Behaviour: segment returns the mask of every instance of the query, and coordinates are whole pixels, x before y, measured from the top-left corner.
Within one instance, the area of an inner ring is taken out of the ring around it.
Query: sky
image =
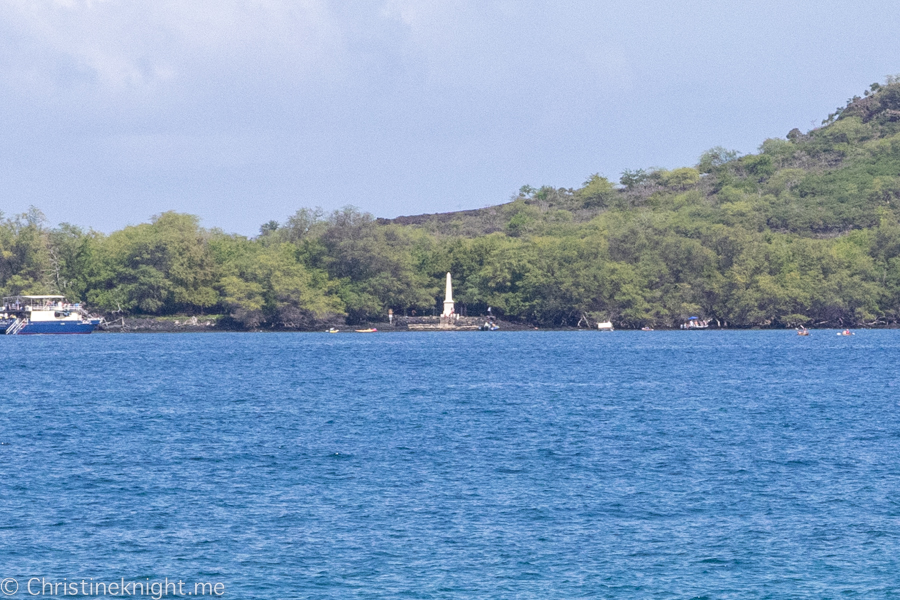
[[[108,233],[169,210],[199,215],[203,226],[253,236],[267,220],[283,221],[301,207],[339,208],[350,204],[380,217],[480,208],[508,201],[522,185],[578,188],[593,172],[617,181],[623,169],[693,166],[702,152],[717,145],[750,154],[766,139],[813,128],[850,97],[900,71],[900,11],[893,0],[755,0],[552,0],[152,0],[0,0],[0,209],[8,217],[36,206],[53,225],[66,222]]]

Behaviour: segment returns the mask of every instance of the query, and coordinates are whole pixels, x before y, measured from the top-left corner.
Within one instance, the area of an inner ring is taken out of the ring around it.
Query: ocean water
[[[804,339],[788,331],[698,332],[555,332],[319,334],[191,334],[0,337],[0,578],[14,578],[20,598],[47,582],[99,582],[147,582],[183,580],[185,596],[196,582],[217,583],[226,598],[896,598],[900,587],[900,331],[861,331],[849,339],[821,330]]]

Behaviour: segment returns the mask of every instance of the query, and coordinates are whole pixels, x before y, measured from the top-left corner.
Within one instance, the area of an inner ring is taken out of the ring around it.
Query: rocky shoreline
[[[245,328],[226,317],[219,316],[164,318],[156,317],[107,317],[96,331],[98,333],[185,333],[216,332],[322,332],[328,329],[328,325],[312,328]],[[483,317],[460,318],[458,326],[451,324],[441,324],[438,318],[427,317],[411,318],[400,317],[392,323],[386,321],[355,325],[335,324],[335,328],[342,332],[353,332],[358,329],[374,328],[381,332],[450,331],[477,331],[479,326],[487,320]],[[531,330],[554,331],[597,331],[594,329],[565,327],[553,328],[538,328],[530,324],[502,321],[496,321],[502,331],[527,331]],[[877,326],[851,326],[850,329],[893,329],[899,326],[890,324]],[[764,328],[710,328],[709,331],[759,330]],[[679,331],[679,329],[658,328],[657,331]],[[835,325],[825,329],[841,329],[847,326]],[[620,331],[638,331],[627,329],[620,329]],[[790,331],[790,329],[778,329],[782,331]]]
[[[325,331],[329,326],[311,328],[244,328],[230,319],[219,316],[170,318],[150,317],[119,317],[106,317],[96,333],[188,333],[211,332],[314,332]],[[483,318],[462,318],[457,322],[441,325],[438,318],[406,318],[400,317],[392,323],[386,321],[355,325],[334,325],[340,332],[353,332],[357,329],[374,328],[381,332],[440,331],[462,331],[475,330],[487,320]],[[501,331],[514,331],[535,330],[535,326],[519,323],[497,321]]]
[[[185,317],[181,319],[169,319],[150,317],[118,317],[118,318],[105,318],[96,332],[119,333],[132,333],[136,332],[159,333],[190,332],[217,331],[240,331],[240,328],[227,328],[221,326],[220,319],[199,317]]]

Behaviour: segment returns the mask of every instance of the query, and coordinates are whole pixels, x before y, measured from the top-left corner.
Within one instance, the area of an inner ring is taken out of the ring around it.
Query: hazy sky
[[[717,145],[752,153],[766,137],[783,137],[791,128],[810,129],[851,96],[900,69],[900,13],[894,0],[621,1],[373,0],[0,0],[0,208],[7,216],[37,205],[53,224],[65,221],[107,232],[169,209],[201,215],[203,225],[251,235],[268,219],[283,220],[303,205],[335,208],[350,204],[384,217],[481,207],[506,201],[522,184],[577,187],[594,171],[616,180],[624,168],[693,166],[702,151]]]

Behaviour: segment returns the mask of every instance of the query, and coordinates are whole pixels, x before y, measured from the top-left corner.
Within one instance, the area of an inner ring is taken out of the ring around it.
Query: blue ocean
[[[67,583],[77,583],[79,596],[99,596],[100,582],[146,582],[145,598],[152,582],[183,581],[183,596],[198,582],[217,584],[216,596],[245,599],[334,598],[482,599],[669,598],[900,598],[900,331],[859,331],[852,338],[821,330],[804,339],[789,331],[621,332],[534,332],[487,333],[265,334],[248,333],[0,337],[0,577],[13,597],[72,595]]]

